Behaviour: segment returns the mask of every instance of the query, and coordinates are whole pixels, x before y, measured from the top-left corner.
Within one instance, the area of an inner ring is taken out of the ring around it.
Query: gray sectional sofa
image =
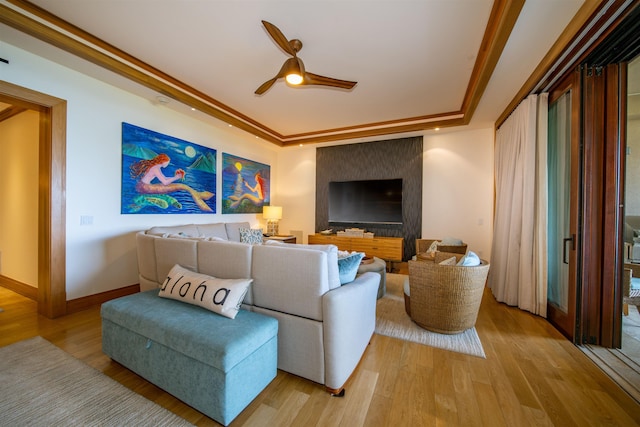
[[[136,235],[140,285],[142,291],[160,287],[172,267],[176,264],[193,271],[224,279],[253,278],[252,283],[242,305],[243,309],[278,319],[278,369],[300,376],[324,385],[333,393],[340,393],[360,360],[375,329],[376,305],[380,274],[372,272],[361,274],[351,283],[341,285],[338,272],[337,249],[334,245],[301,245],[279,244],[252,245],[240,242],[239,229],[249,227],[249,223],[221,223],[165,227],[156,227]]]

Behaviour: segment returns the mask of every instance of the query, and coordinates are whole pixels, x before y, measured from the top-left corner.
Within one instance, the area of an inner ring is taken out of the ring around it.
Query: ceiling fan
[[[267,91],[278,79],[283,78],[291,85],[297,86],[302,85],[321,85],[349,89],[353,88],[357,82],[336,79],[319,75],[305,71],[304,65],[301,59],[296,55],[302,47],[302,42],[297,39],[288,40],[276,26],[266,21],[262,20],[262,22],[270,36],[284,51],[292,56],[292,58],[287,59],[276,76],[262,84],[254,93],[260,95]]]

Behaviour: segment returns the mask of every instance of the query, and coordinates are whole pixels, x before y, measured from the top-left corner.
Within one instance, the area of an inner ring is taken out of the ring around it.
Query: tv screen
[[[329,223],[364,223],[387,224],[402,224],[402,179],[389,179],[383,180],[329,182]]]

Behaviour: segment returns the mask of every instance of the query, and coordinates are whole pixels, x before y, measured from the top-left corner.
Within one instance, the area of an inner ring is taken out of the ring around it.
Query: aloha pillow
[[[263,230],[259,229],[239,228],[240,240],[241,243],[246,243],[255,245],[256,244],[262,244],[263,240]]]
[[[439,261],[439,265],[451,265],[455,266],[457,264],[457,260],[455,256],[448,258],[440,262]]]
[[[357,252],[353,252],[347,256],[338,258],[338,266],[340,282],[341,285],[352,282],[354,280],[361,262],[365,254]]]
[[[480,265],[481,262],[478,256],[478,255],[471,251],[469,251],[458,261],[457,265],[460,266],[476,266]]]
[[[253,279],[222,279],[194,272],[176,264],[170,271],[160,289],[159,296],[164,298],[173,299],[190,304],[199,306],[229,318],[234,319],[246,294]]]

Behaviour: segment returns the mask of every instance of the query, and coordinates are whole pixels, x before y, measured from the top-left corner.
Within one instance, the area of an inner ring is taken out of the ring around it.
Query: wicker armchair
[[[415,261],[409,261],[409,278],[410,296],[408,301],[410,316],[415,323],[424,328],[431,331],[446,334],[454,334],[461,333],[474,326],[478,315],[484,289],[490,266],[486,261],[482,260],[480,266],[468,267],[449,265],[440,265],[439,261],[455,254],[437,253],[435,262]]]
[[[625,263],[623,275],[623,313],[626,317],[629,313],[628,305],[636,306],[640,313],[640,290],[635,290],[631,289],[632,277],[640,277],[640,264],[635,264]]]
[[[433,257],[427,255],[427,251],[430,247],[432,243],[439,239],[416,239],[416,259],[421,260],[425,260],[429,261],[433,260]],[[467,249],[467,244],[463,243],[462,245],[438,245],[438,251],[443,252],[462,254],[465,254]]]

